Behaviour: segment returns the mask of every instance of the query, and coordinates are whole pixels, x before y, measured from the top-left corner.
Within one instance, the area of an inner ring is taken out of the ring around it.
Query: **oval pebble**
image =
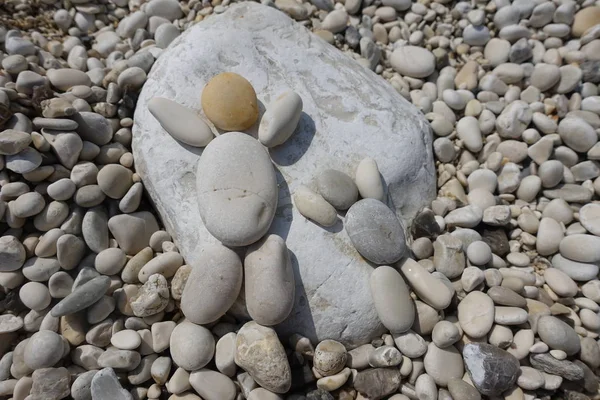
[[[402,333],[407,331],[411,328],[415,315],[414,306],[408,288],[401,275],[393,268],[386,266],[377,267],[371,274],[370,281],[371,294],[379,317],[385,327],[393,333]]]
[[[567,353],[567,355],[573,355],[580,351],[580,342],[579,337],[573,328],[559,319],[553,316],[541,316],[537,323],[537,331],[540,339],[552,349],[561,350]]]
[[[249,247],[244,260],[244,285],[246,305],[249,315],[258,323],[265,326],[275,325],[284,321],[292,311],[295,295],[295,283],[291,260],[284,240],[279,236],[271,234]]]
[[[202,92],[201,99],[202,108],[205,114],[212,123],[218,128],[228,131],[242,131],[251,127],[256,121],[258,117],[258,107],[256,94],[250,82],[243,77],[237,74],[229,72],[225,72],[215,76],[207,83]]]
[[[241,262],[237,254],[226,246],[216,245],[206,245],[202,250],[186,282],[181,301],[181,309],[187,319],[198,324],[205,324],[215,321],[228,311],[237,298],[242,285],[243,275],[243,270]]]
[[[303,185],[301,185],[294,191],[293,198],[294,204],[298,210],[305,218],[310,219],[319,224],[326,227],[333,226],[338,221],[336,209],[320,195]]]
[[[176,326],[171,334],[170,341],[170,351],[173,361],[180,367],[188,371],[194,371],[202,368],[212,360],[215,350],[215,342],[212,333],[204,327],[194,324],[188,321],[184,321]]]
[[[174,138],[188,145],[196,147],[206,147],[215,136],[209,127],[194,110],[183,106],[171,100],[161,97],[154,97],[148,101],[148,108],[151,113],[165,130],[169,134]]]
[[[207,230],[224,244],[231,246],[241,246],[251,244],[264,235],[271,225],[277,205],[278,191],[275,173],[268,154],[259,142],[248,135],[236,131],[216,137],[204,150],[197,167],[197,189],[200,214]]]
[[[559,247],[560,253],[562,256],[571,260],[586,263],[595,263],[600,261],[600,237],[586,234],[573,234],[575,235],[570,235],[561,240]]]
[[[130,329],[126,329],[116,333],[112,336],[110,341],[112,345],[119,349],[124,350],[133,350],[140,346],[141,342],[141,338],[139,334],[135,331]]]
[[[494,304],[491,298],[482,292],[475,291],[468,294],[458,305],[458,320],[464,332],[471,337],[476,338],[480,338],[486,335],[491,329],[493,325],[495,313]]]
[[[258,139],[265,147],[274,147],[282,144],[289,139],[294,132],[301,118],[303,105],[301,97],[296,93],[292,91],[287,91],[278,96],[267,108],[261,119],[258,131]]]
[[[353,205],[346,214],[345,226],[344,227],[350,238],[354,246],[363,257],[376,264],[388,264],[396,262],[404,255],[406,248],[404,233],[403,229],[399,221],[394,212],[383,203],[374,199],[362,199]]]

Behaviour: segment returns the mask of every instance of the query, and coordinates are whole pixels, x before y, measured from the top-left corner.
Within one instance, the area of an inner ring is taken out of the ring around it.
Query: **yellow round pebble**
[[[590,28],[600,23],[600,7],[594,6],[588,7],[582,9],[575,15],[574,20],[572,27],[572,35],[576,37],[580,37]]]
[[[208,82],[203,91],[201,97],[201,101],[202,107],[207,118],[218,128],[228,131],[241,131],[249,128],[258,120],[258,107],[256,94],[254,89],[248,80],[237,74],[229,72],[225,72],[215,76]]]

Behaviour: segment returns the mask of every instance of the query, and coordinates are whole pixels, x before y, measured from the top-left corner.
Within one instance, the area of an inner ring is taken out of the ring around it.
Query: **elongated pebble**
[[[301,185],[294,192],[293,197],[294,203],[300,213],[305,217],[321,225],[326,227],[334,225],[337,221],[337,213],[334,207],[330,204],[320,195],[305,186]]]
[[[384,189],[378,165],[374,159],[367,157],[360,161],[355,173],[355,182],[358,188],[361,198],[372,198],[380,201],[384,201]]]
[[[110,285],[111,281],[109,277],[105,276],[99,276],[85,283],[62,300],[52,308],[51,313],[53,317],[59,317],[71,314],[86,308],[93,304],[102,297]]]
[[[265,147],[274,147],[282,144],[289,139],[294,132],[301,118],[303,105],[301,97],[296,93],[292,91],[287,91],[278,96],[267,108],[261,119],[258,131],[258,139]]]
[[[595,263],[600,261],[600,237],[586,234],[577,234],[573,235],[570,235],[561,240],[559,247],[560,253],[562,256],[574,261],[586,263]]]
[[[393,333],[401,333],[405,332],[411,328],[415,316],[415,312],[413,302],[410,296],[408,288],[401,275],[393,268],[386,266],[382,266],[375,269],[371,274],[370,283],[371,293],[379,317],[383,324],[387,328]]]
[[[409,258],[407,258],[400,267],[402,273],[409,284],[421,300],[438,310],[442,310],[449,306],[453,296],[453,292],[438,279],[433,276],[417,262]]]
[[[158,121],[168,134],[174,138],[188,145],[196,147],[205,147],[215,137],[210,128],[195,111],[163,97],[154,97],[148,101],[148,108],[151,113]]]

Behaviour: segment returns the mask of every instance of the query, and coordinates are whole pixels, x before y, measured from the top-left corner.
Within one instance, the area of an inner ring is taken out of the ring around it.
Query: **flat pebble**
[[[569,355],[572,355],[580,351],[580,343],[579,338],[573,328],[557,318],[552,316],[543,316],[538,321],[537,326],[538,334],[543,341],[552,349],[563,350]]]
[[[205,147],[214,137],[214,135],[206,123],[200,117],[200,116],[191,109],[183,106],[171,100],[161,97],[154,97],[148,103],[149,110],[165,130],[165,131],[176,139],[188,145],[196,147]]]
[[[408,288],[402,277],[395,269],[386,266],[382,266],[377,268],[372,272],[370,280],[371,294],[379,317],[383,324],[387,328],[393,333],[402,333],[411,328],[415,315],[414,307],[409,294]]]
[[[251,246],[247,251],[244,261],[244,285],[246,304],[249,313],[253,320],[262,325],[269,326],[278,324],[285,320],[292,310],[295,294],[295,280],[290,257],[284,241],[279,235],[268,235]]]
[[[346,215],[345,228],[353,244],[360,254],[368,260],[377,264],[389,264],[397,261],[404,255],[406,248],[404,233],[401,225],[393,211],[380,201],[373,199],[363,199],[354,204],[348,211]]]
[[[494,322],[494,304],[490,297],[481,292],[470,292],[459,304],[458,309],[458,318],[461,327],[470,337],[477,338],[485,336],[490,330]]]
[[[390,63],[395,70],[399,73],[414,78],[423,78],[432,74],[435,68],[435,58],[432,53],[427,50],[426,49],[414,46],[403,46],[396,49],[392,54],[390,61]],[[413,60],[410,62],[407,60]]]

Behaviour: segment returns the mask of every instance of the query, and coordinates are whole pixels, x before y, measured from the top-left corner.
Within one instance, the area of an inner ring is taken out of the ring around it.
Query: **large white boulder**
[[[199,110],[201,90],[211,77],[227,70],[246,77],[254,87],[261,103],[261,110],[280,94],[291,89],[302,97],[304,109],[297,131],[286,143],[269,151],[275,166],[279,188],[278,208],[270,231],[284,238],[290,251],[297,283],[295,304],[291,316],[277,327],[280,334],[301,333],[312,340],[335,339],[352,346],[367,342],[384,331],[374,307],[369,288],[369,277],[373,268],[353,247],[341,221],[335,226],[325,229],[305,219],[292,204],[291,195],[300,184],[312,185],[312,180],[320,171],[330,168],[340,170],[352,176],[360,161],[367,156],[376,160],[387,186],[387,202],[407,227],[415,213],[435,197],[435,174],[431,145],[432,140],[427,121],[385,81],[316,36],[278,10],[255,3],[241,3],[231,7],[224,13],[201,22],[176,39],[155,63],[139,98],[133,131],[133,148],[137,170],[167,229],[172,235],[187,263],[195,265],[201,247],[216,240],[206,230],[200,217],[196,193],[196,166],[203,150],[176,141],[164,131],[147,109],[148,101],[155,96],[161,96]],[[248,133],[257,136],[257,123]]]

